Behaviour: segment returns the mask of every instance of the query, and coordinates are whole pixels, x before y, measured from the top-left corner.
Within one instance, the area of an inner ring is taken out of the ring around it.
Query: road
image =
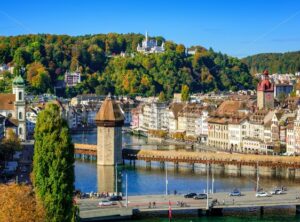
[[[22,154],[19,161],[19,166],[18,168],[16,177],[18,181],[18,183],[31,183],[30,178],[30,174],[32,167],[33,152],[34,152],[32,144],[23,144]]]
[[[215,205],[214,208],[230,208],[249,207],[272,206],[296,205],[300,205],[300,200],[295,198],[300,196],[300,189],[288,190],[283,194],[277,195],[273,195],[269,197],[256,197],[254,191],[243,192],[241,197],[230,197],[228,193],[221,193],[209,194],[209,206],[213,199],[217,199],[220,205]],[[132,196],[128,197],[128,207],[133,208],[137,208],[142,211],[152,211],[159,210],[168,209],[170,200],[170,202],[173,210],[177,210],[185,208],[188,209],[206,209],[207,203],[207,199],[199,200],[195,200],[191,198],[184,198],[183,195],[147,195],[145,196]],[[77,202],[80,208],[80,211],[98,210],[112,208],[116,209],[121,208],[125,208],[126,202],[125,200],[119,202],[118,201],[116,205],[103,207],[98,207],[99,199],[78,199]],[[186,207],[181,207],[177,205],[177,201],[186,203]],[[149,208],[149,202],[155,202],[156,208]]]

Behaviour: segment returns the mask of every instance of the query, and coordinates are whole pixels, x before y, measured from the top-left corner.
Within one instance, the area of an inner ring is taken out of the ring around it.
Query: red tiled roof
[[[15,94],[0,94],[0,110],[14,110],[15,108],[14,104],[15,100]]]

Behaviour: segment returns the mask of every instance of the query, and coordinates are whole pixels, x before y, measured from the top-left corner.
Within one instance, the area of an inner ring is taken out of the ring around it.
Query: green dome
[[[13,84],[16,85],[24,85],[24,81],[22,77],[19,75],[20,76],[16,76],[13,81]]]

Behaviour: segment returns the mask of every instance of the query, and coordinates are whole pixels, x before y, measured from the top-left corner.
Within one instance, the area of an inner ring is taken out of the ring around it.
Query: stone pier
[[[300,169],[295,169],[295,179],[299,179],[300,177]]]
[[[295,173],[296,170],[293,168],[288,168],[286,171],[287,175],[286,173],[286,178],[290,178],[291,179],[295,178],[296,171]]]
[[[225,168],[225,173],[231,175],[235,175],[237,176],[241,174],[241,166],[239,165],[226,165]]]
[[[276,176],[276,170],[275,168],[260,166],[258,168],[259,175],[262,176],[272,177]]]
[[[206,173],[207,167],[207,165],[206,164],[196,163],[194,165],[194,172],[197,173]]]
[[[151,169],[151,161],[146,161],[146,168]]]
[[[242,165],[241,168],[241,175],[249,175],[253,176],[257,174],[257,173],[256,169],[257,170],[255,166],[250,166]]]
[[[224,175],[225,173],[225,166],[222,164],[212,164],[211,167],[214,174],[219,175]]]
[[[286,168],[278,167],[276,169],[276,177],[285,177],[287,173],[286,174],[287,169]]]
[[[189,163],[179,162],[179,171],[184,172],[191,172],[193,169],[192,165]]]

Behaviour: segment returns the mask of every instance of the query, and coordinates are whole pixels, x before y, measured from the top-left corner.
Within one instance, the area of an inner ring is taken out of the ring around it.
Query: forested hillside
[[[300,51],[296,51],[298,52],[278,53],[266,53],[249,56],[241,60],[247,64],[250,70],[251,74],[260,73],[262,73],[264,69],[268,69],[270,73],[292,73],[299,72],[300,70]]]
[[[198,48],[197,54],[190,56],[186,56],[185,49],[183,45],[167,41],[162,37],[154,37],[160,45],[164,40],[166,52],[161,54],[144,55],[136,52],[137,44],[143,40],[144,36],[140,34],[121,34],[112,33],[106,34],[79,36],[74,37],[65,35],[28,35],[9,37],[0,37],[0,63],[10,63],[15,67],[14,76],[7,73],[2,73],[3,78],[0,82],[0,92],[6,92],[10,90],[11,79],[18,74],[24,75],[30,93],[53,92],[53,87],[57,80],[63,80],[64,74],[67,70],[73,71],[78,68],[83,73],[82,82],[75,87],[66,89],[66,96],[73,96],[79,93],[92,93],[105,94],[109,92],[117,94],[142,95],[158,95],[162,90],[170,98],[174,92],[179,92],[183,84],[187,84],[192,92],[205,92],[215,90],[235,90],[253,87],[253,80],[246,65],[236,58],[215,52],[211,49],[207,50],[200,46],[193,48]],[[125,57],[119,56],[121,52],[127,52]],[[21,66],[25,68],[22,72]]]

